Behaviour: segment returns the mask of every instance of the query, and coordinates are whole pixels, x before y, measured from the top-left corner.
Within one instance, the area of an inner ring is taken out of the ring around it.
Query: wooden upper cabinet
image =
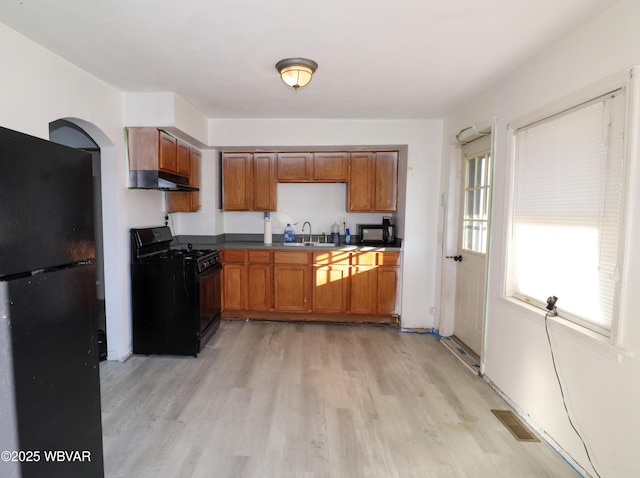
[[[166,195],[166,204],[168,212],[197,212],[201,208],[200,199],[200,194],[199,190],[200,186],[201,166],[201,152],[194,148],[188,147],[189,161],[189,185],[199,189],[197,191],[185,192],[171,192]]]
[[[253,153],[227,153],[223,155],[222,166],[223,209],[229,211],[247,211],[252,209],[253,205]]]
[[[159,130],[159,139],[158,137],[159,145],[159,155],[158,162],[159,170],[177,175],[178,170],[177,165],[177,139],[164,132]]]
[[[189,177],[191,169],[190,158],[190,148],[188,144],[180,140],[176,140],[176,171],[178,175],[183,176]]]
[[[345,182],[348,180],[349,166],[349,152],[318,152],[313,154],[313,180],[318,181]]]
[[[277,153],[254,153],[253,162],[253,200],[252,209],[256,211],[276,211],[276,169]]]
[[[347,182],[347,212],[381,212],[388,213],[397,212],[398,182],[398,151],[360,152],[329,152],[301,153],[297,152],[271,153],[223,153],[222,183],[223,193],[223,209],[227,211],[276,211],[276,190],[278,182],[300,183],[311,182]]]
[[[398,193],[397,189],[398,179],[398,152],[393,152],[380,152],[376,153],[374,170],[375,184],[373,192],[373,211],[378,212],[397,212],[397,197]]]
[[[191,191],[167,191],[166,202],[168,212],[194,212],[200,210],[200,197],[199,193],[201,164],[201,152],[183,141],[157,128],[149,127],[126,128],[129,158],[130,180],[130,188],[161,189],[160,179],[167,179],[182,185],[187,184],[197,190]]]
[[[134,127],[127,129],[127,138],[129,154],[130,170],[137,171],[158,171],[189,178],[190,167],[189,162],[189,145],[162,130],[151,127]]]
[[[194,148],[190,148],[190,184],[193,186],[198,188],[198,191],[189,192],[190,202],[190,210],[193,212],[200,210],[201,206],[200,199],[200,194],[199,190],[201,185],[201,169],[202,155],[200,151]]]
[[[348,186],[348,196],[347,201],[348,211],[353,212],[369,212],[372,210],[373,202],[372,192],[374,177],[373,161],[376,153],[366,152],[355,152],[351,154],[350,176]]]
[[[398,154],[395,150],[389,152],[365,152],[351,153],[350,170],[347,205],[349,212],[397,212],[398,176]]]
[[[227,211],[276,211],[276,153],[224,153],[222,160],[223,209]]]
[[[278,153],[277,158],[277,177],[279,182],[304,182],[312,180],[313,160],[313,153]]]

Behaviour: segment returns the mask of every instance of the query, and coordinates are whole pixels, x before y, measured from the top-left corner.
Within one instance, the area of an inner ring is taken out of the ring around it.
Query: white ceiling
[[[619,0],[189,0],[1,0],[0,21],[123,92],[175,92],[209,118],[330,118],[403,119],[440,118],[515,70],[592,19]],[[296,92],[283,86],[273,65],[281,59],[300,56],[315,60],[320,65],[309,87]]]

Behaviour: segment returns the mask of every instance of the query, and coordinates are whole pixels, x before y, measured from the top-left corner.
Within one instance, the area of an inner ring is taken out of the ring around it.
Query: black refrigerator
[[[96,282],[93,213],[92,160],[86,153],[0,127],[0,454],[0,476],[5,478],[104,477],[96,312]]]

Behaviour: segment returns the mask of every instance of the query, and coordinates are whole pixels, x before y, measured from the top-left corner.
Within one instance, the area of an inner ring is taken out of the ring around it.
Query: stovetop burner
[[[194,249],[192,244],[181,245],[178,247],[171,247],[173,237],[168,227],[156,227],[158,228],[136,229],[132,229],[132,261],[137,262],[174,262],[195,263],[197,267],[198,272],[202,272],[220,262],[219,254],[217,250],[211,249]]]

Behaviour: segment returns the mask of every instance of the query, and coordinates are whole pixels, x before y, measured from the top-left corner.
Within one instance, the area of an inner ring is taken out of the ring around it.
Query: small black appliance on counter
[[[383,218],[383,224],[362,224],[358,225],[358,240],[361,245],[393,245],[396,241],[395,227],[391,222],[391,218],[387,216]]]

